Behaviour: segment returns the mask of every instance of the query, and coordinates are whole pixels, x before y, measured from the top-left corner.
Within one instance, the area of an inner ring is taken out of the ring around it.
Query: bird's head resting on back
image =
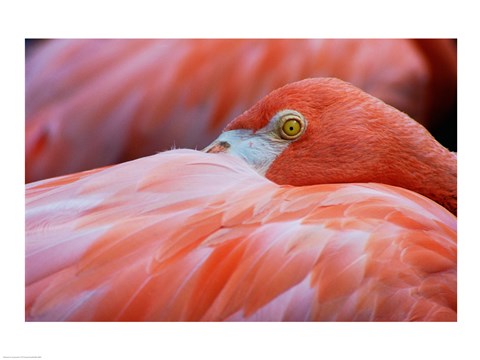
[[[456,156],[438,143],[424,127],[403,113],[349,84],[335,78],[315,78],[292,83],[272,92],[231,122],[217,139],[203,151],[212,153],[225,152],[241,157],[260,173],[278,184],[305,185],[335,183],[375,182],[407,188],[430,198],[456,214]]]

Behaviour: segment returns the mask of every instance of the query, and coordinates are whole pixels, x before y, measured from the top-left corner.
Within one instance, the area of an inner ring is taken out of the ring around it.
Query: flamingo
[[[315,78],[292,83],[274,91],[232,121],[218,137],[202,151],[176,149],[111,166],[26,184],[26,286],[25,317],[30,321],[456,321],[456,156],[437,142],[426,129],[406,115],[352,85],[334,78]]]
[[[268,93],[282,85],[309,77],[332,76],[348,81],[409,115],[429,128],[434,126],[451,107],[456,97],[456,52],[450,40],[365,39],[171,39],[151,40],[50,40],[34,48],[26,58],[26,182],[67,174],[134,159],[176,147],[201,148],[210,143],[227,123]]]

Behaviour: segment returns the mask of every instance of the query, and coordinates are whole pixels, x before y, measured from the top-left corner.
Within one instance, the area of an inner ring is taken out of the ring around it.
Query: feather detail
[[[26,185],[26,320],[31,321],[194,321],[245,320],[249,321],[360,320],[456,320],[456,218],[436,203],[407,190],[380,184],[344,184],[297,187],[275,184],[259,175],[241,160],[228,155],[210,154],[187,150],[174,150],[81,175],[73,175]]]

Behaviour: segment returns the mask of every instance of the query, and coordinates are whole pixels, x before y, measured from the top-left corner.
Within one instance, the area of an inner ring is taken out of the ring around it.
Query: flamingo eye
[[[299,133],[301,129],[301,125],[299,121],[295,119],[288,119],[283,125],[282,129],[285,134],[289,136],[295,136]]]
[[[281,138],[288,140],[292,140],[296,139],[301,136],[304,132],[306,127],[306,122],[302,115],[296,111],[290,110],[280,112],[279,115],[278,127]]]

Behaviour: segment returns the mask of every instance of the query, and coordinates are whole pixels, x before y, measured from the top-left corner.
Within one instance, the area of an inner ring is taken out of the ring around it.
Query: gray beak
[[[202,152],[211,153],[223,153],[227,151],[230,146],[230,144],[229,143],[225,141],[220,141],[216,140],[202,150]]]

